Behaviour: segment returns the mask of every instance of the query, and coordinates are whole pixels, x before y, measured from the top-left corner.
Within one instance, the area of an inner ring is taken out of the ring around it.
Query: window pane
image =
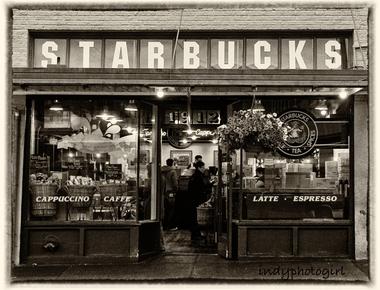
[[[247,43],[246,62],[247,67],[255,69],[278,69],[278,39],[247,39]]]
[[[217,39],[211,39],[211,64],[212,68],[221,69],[237,69],[242,67],[243,53],[243,40],[235,40],[231,39],[227,40]]]
[[[82,99],[66,99],[59,102],[47,99],[41,100],[35,99],[32,117],[31,140],[30,152],[31,156],[30,165],[30,171],[31,207],[30,218],[34,220],[69,221],[91,220],[96,221],[136,220],[137,172],[137,113],[123,110],[125,105],[122,101],[93,98]],[[61,106],[61,110],[56,109]]]
[[[137,40],[113,39],[106,39],[105,42],[106,51],[105,52],[105,68],[137,68]]]
[[[342,50],[342,45],[338,39],[317,39],[317,69],[342,69],[342,63],[343,59]]]
[[[66,65],[66,39],[56,39],[52,40],[46,39],[34,39],[34,67],[47,67],[47,65],[51,65],[55,64]]]
[[[70,42],[70,67],[77,68],[101,68],[101,60],[102,40],[90,39],[71,39]]]
[[[178,40],[176,51],[176,68],[194,69],[201,68],[207,68],[207,58],[208,44],[208,40]]]
[[[140,40],[140,68],[171,68],[172,62],[172,40],[155,40]]]
[[[140,180],[139,185],[139,206],[140,204],[139,217],[140,220],[155,220],[157,217],[156,207],[157,203],[157,181],[156,177],[157,163],[157,154],[155,145],[158,141],[157,140],[156,128],[157,124],[156,118],[157,118],[156,106],[145,104],[139,104],[140,114],[140,166],[139,164],[140,171],[139,176]]]
[[[335,219],[348,218],[347,214],[349,183],[349,149],[317,149],[307,157],[295,160],[287,159],[276,154],[260,152],[244,152],[243,167],[243,188],[245,204],[243,213],[247,219],[316,219],[320,218]]]
[[[282,59],[281,68],[284,69],[313,69],[313,43],[312,39],[282,39],[281,42],[282,47],[281,52]]]

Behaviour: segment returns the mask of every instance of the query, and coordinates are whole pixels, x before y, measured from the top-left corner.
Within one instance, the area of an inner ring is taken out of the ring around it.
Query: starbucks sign
[[[292,110],[284,113],[279,117],[284,124],[290,128],[288,132],[288,138],[278,147],[278,151],[283,155],[290,158],[298,158],[302,157],[306,155],[312,151],[317,141],[318,137],[318,130],[315,122],[313,118],[307,113],[302,111],[296,110]]]

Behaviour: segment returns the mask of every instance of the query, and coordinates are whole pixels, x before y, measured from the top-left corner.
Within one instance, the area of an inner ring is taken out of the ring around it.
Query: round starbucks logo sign
[[[284,156],[294,158],[301,157],[309,153],[314,147],[316,143],[318,136],[318,130],[315,122],[311,116],[305,112],[296,110],[292,110],[284,113],[278,118],[288,127],[288,138],[278,147],[278,151],[284,155]]]

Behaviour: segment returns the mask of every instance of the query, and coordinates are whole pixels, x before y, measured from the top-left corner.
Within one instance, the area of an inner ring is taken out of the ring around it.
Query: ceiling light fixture
[[[343,100],[347,99],[349,95],[347,91],[341,91],[339,94],[339,98]]]
[[[109,108],[105,107],[102,113],[102,114],[97,115],[94,117],[100,118],[104,120],[107,120],[111,118],[115,118],[115,116],[110,114],[109,115],[108,109]]]
[[[315,108],[317,110],[323,111],[327,111],[328,109],[328,108],[326,104],[326,100],[320,100]]]
[[[62,111],[63,109],[63,108],[60,102],[56,99],[57,100],[54,100],[53,104],[49,109],[49,110],[54,111]]]
[[[159,98],[163,98],[165,94],[164,90],[165,89],[161,87],[157,87],[155,88],[156,96]]]
[[[139,110],[138,109],[136,105],[134,100],[129,100],[128,104],[129,105],[125,106],[124,110],[127,111],[135,112]]]
[[[255,100],[255,103],[253,108],[251,109],[255,112],[264,112],[265,110],[264,106],[261,104],[261,100]]]

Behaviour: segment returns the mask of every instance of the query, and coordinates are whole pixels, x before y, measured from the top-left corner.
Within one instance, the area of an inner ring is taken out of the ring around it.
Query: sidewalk
[[[117,282],[167,282],[171,283],[180,282],[244,282],[259,282],[275,280],[311,282],[319,281],[328,282],[338,281],[343,282],[368,282],[368,263],[360,263],[348,260],[275,261],[271,260],[247,261],[228,261],[216,255],[209,255],[196,254],[192,255],[164,255],[150,258],[138,263],[122,265],[77,265],[21,266],[13,268],[11,276],[11,282]]]

